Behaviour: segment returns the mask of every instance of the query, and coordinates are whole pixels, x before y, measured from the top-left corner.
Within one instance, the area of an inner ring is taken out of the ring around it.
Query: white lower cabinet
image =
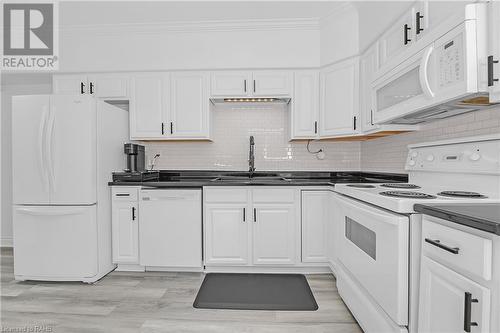
[[[231,265],[236,266],[269,265],[293,265],[297,262],[296,257],[299,252],[297,208],[296,208],[298,189],[290,188],[272,188],[206,187],[204,191],[204,216],[205,266],[224,266]]]
[[[113,263],[118,264],[139,264],[139,248],[138,244],[139,236],[139,222],[137,194],[138,189],[133,187],[121,187],[117,188],[112,188],[112,255]]]
[[[451,270],[427,257],[423,256],[421,264],[421,270],[419,318],[419,332],[433,333],[450,332],[489,332],[490,310],[490,293],[488,289]]]
[[[304,190],[302,193],[302,205],[301,209],[302,215],[302,262],[315,263],[323,263],[328,261],[328,240],[329,232],[330,207],[331,191],[310,191]]]
[[[242,204],[226,203],[209,203],[205,204],[205,263],[208,265],[212,264],[233,265],[248,265],[248,249],[249,223],[246,217],[246,202]]]
[[[295,264],[295,234],[295,223],[294,212],[295,208],[293,204],[254,204],[253,235],[253,264],[258,265],[268,265],[291,264]]]

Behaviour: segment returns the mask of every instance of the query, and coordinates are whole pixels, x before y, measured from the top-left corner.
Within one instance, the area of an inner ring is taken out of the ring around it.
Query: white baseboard
[[[11,237],[5,238],[0,238],[0,247],[13,247],[13,238]]]

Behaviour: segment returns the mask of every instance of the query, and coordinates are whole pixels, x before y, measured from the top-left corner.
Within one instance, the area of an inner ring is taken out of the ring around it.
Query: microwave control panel
[[[460,33],[436,46],[436,49],[439,72],[439,86],[446,87],[457,83],[463,81],[464,70],[465,62],[463,50],[463,30]]]

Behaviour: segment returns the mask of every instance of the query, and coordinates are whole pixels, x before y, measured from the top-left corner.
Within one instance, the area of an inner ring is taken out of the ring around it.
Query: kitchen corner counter
[[[495,234],[500,235],[500,203],[481,203],[475,204],[459,204],[437,205],[415,204],[414,210],[423,214],[439,218],[484,231]]]
[[[394,182],[407,182],[407,175],[403,174],[374,173],[362,172],[305,172],[301,171],[297,172],[257,172],[253,178],[240,176],[245,172],[203,171],[160,171],[158,180],[140,181],[113,181],[108,183],[109,186],[137,186],[159,188],[198,188],[206,186],[333,186],[338,183],[371,183]],[[270,177],[267,177],[268,174],[274,174]]]

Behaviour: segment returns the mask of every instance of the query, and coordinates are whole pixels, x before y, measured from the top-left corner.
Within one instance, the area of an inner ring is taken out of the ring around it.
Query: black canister
[[[130,143],[125,143],[124,146],[124,152],[127,156],[127,166],[125,170],[127,172],[140,172],[145,171],[146,167],[145,166],[145,147],[141,145]]]

